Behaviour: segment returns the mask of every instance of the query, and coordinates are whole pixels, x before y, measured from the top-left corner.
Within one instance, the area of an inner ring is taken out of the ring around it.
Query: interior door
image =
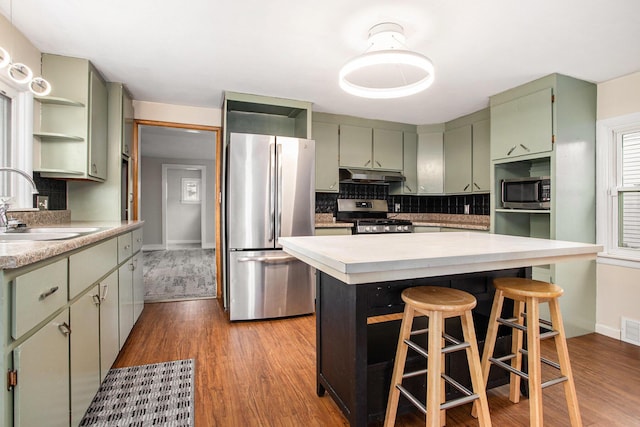
[[[301,236],[309,236],[314,234],[315,198],[315,142],[311,140],[282,137],[278,137],[276,143],[276,172],[277,190],[276,237]],[[277,242],[275,247],[281,247]]]
[[[275,176],[272,172],[275,168],[275,136],[241,134],[233,133],[230,135],[228,172],[228,201],[227,214],[228,248],[233,249],[256,249],[273,248],[275,244]]]

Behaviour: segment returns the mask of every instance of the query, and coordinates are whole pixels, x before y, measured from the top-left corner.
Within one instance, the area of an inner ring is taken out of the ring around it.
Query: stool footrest
[[[445,374],[441,374],[441,377],[449,384],[461,392],[466,396],[470,396],[473,395],[473,392],[458,382],[456,380]]]
[[[428,359],[428,354],[426,350],[422,347],[408,339],[405,339],[404,342],[408,347],[412,349],[418,353],[422,356]]]
[[[566,381],[569,379],[565,376],[560,376],[562,377],[555,378],[542,383],[541,385],[542,389],[546,388],[546,387],[561,383]]]
[[[540,339],[542,340],[553,337],[558,336],[559,332],[551,328],[551,322],[541,319],[539,319],[541,327],[548,331],[540,334]],[[495,319],[500,324],[507,326],[527,332],[527,326],[516,323],[514,322],[518,319],[514,318],[510,318],[506,319],[502,318]],[[522,315],[526,317],[524,313]]]
[[[542,362],[559,370],[561,369],[560,365],[558,363],[543,357],[540,357],[541,361]],[[528,356],[528,351],[525,349],[521,349],[518,351],[524,355]]]
[[[504,360],[509,360],[515,357],[515,355],[512,354],[498,358],[492,358],[494,357],[488,358],[490,362],[504,369],[521,377],[526,380],[529,380],[528,374],[512,367],[512,366],[504,362]]]
[[[426,414],[426,406],[424,405],[414,396],[406,389],[401,385],[397,383],[396,387],[401,393],[404,396],[417,408],[424,414]]]
[[[427,373],[427,369],[422,369],[420,370],[409,372],[404,373],[402,377],[403,379],[424,375]]]
[[[448,401],[440,405],[440,410],[445,410],[465,404],[473,401],[479,399],[479,395],[475,394],[472,394]],[[424,414],[427,414],[426,406],[410,392],[400,384],[397,384],[396,387],[401,393],[404,396],[417,408]]]

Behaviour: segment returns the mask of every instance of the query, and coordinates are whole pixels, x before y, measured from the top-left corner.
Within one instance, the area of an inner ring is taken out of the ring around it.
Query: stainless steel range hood
[[[395,171],[373,170],[349,168],[339,168],[339,176],[340,182],[347,183],[383,183],[400,182],[405,181],[406,178],[399,172]]]

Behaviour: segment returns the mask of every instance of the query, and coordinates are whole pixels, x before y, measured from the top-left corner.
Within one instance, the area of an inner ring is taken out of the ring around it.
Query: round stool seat
[[[405,289],[401,295],[403,301],[408,304],[420,310],[448,312],[459,312],[471,310],[476,306],[477,302],[474,296],[466,292],[460,290],[449,288],[433,286],[418,286]]]
[[[550,298],[556,298],[561,296],[564,291],[560,286],[546,282],[524,278],[510,277],[502,277],[500,278],[494,278],[493,283],[495,288],[503,291],[507,295],[523,297]]]

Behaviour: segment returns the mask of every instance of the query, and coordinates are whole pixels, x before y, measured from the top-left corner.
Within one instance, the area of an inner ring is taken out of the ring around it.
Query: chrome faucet
[[[7,218],[7,212],[10,206],[10,197],[0,198],[0,228],[6,231],[9,226],[9,221]],[[18,174],[22,176],[29,181],[33,188],[32,194],[39,194],[35,183],[33,179],[29,174],[22,170],[16,168],[8,167],[0,167],[0,172],[13,172]]]

